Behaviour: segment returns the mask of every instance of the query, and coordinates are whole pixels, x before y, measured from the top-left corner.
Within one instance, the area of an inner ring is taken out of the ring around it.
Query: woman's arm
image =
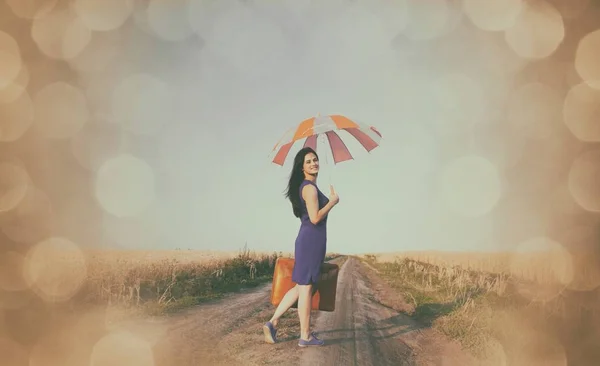
[[[316,187],[310,184],[308,184],[302,188],[302,195],[306,203],[308,213],[310,221],[315,225],[319,223],[329,212],[335,205],[332,201],[328,202],[323,208],[319,210],[318,195]]]

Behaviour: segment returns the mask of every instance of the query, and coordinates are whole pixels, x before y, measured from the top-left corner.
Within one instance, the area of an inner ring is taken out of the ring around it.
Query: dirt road
[[[313,312],[313,328],[326,343],[324,347],[303,349],[297,346],[299,324],[295,311],[291,310],[279,321],[279,342],[274,345],[264,343],[261,327],[270,317],[274,309],[269,302],[271,284],[256,289],[235,294],[216,302],[195,307],[174,315],[156,320],[136,321],[121,325],[132,333],[145,339],[152,344],[156,366],[217,365],[425,365],[463,366],[473,364],[473,360],[461,351],[457,344],[449,341],[430,329],[422,328],[408,316],[398,311],[407,306],[377,275],[375,270],[350,257],[340,269],[336,308],[335,312]]]

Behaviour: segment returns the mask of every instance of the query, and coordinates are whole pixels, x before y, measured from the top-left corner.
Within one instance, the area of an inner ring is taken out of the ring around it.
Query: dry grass
[[[290,253],[256,253],[245,248],[239,251],[226,252],[210,251],[123,251],[119,250],[85,251],[87,273],[86,280],[74,299],[75,304],[104,304],[121,308],[127,308],[153,314],[171,311],[220,297],[227,293],[271,281],[276,259],[281,256],[288,256]]]
[[[237,257],[241,251],[193,250],[126,250],[108,249],[106,250],[87,250],[86,255],[91,261],[100,267],[113,265],[116,263],[127,263],[132,264],[164,262],[165,260],[170,261],[176,261],[179,263],[187,263],[208,264],[220,262]],[[249,251],[250,255],[256,257],[263,255],[268,255],[272,253]],[[291,253],[278,252],[279,256],[291,256]]]
[[[275,262],[278,257],[292,257],[291,253],[269,253],[250,251],[246,247],[239,251],[224,252],[214,251],[186,251],[182,250],[164,251],[125,251],[117,250],[89,251],[85,253],[87,260],[87,277],[75,300],[84,304],[105,304],[128,308],[142,309],[150,313],[160,313],[194,305],[207,300],[218,298],[225,294],[265,283],[272,280]],[[338,254],[329,254],[327,258],[333,258]]]
[[[402,252],[364,255],[383,263],[406,258],[419,262],[447,268],[453,267],[491,274],[501,274],[516,280],[532,281],[538,283],[558,283],[569,284],[573,288],[593,288],[600,285],[600,271],[597,263],[592,262],[589,253],[582,253],[569,252],[560,248],[554,250],[499,252],[491,253],[479,252],[458,252],[424,251]]]
[[[583,365],[589,355],[582,347],[599,346],[593,340],[600,336],[591,324],[600,324],[600,313],[597,305],[600,298],[598,288],[590,284],[598,283],[591,266],[579,267],[568,276],[564,258],[557,258],[555,253],[540,252],[534,253],[502,253],[498,254],[468,253],[415,252],[381,255],[366,255],[362,258],[376,268],[384,278],[414,306],[413,316],[422,322],[461,342],[464,347],[491,364],[521,364],[526,359],[536,364],[560,364],[567,356],[567,351]],[[587,281],[580,280],[587,275]]]

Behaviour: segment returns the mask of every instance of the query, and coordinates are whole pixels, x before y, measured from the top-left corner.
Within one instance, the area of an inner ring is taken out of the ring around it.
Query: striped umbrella
[[[368,152],[379,146],[382,136],[378,130],[374,127],[368,127],[360,124],[342,115],[331,115],[327,116],[318,116],[307,119],[303,121],[296,127],[287,132],[273,148],[273,152],[277,152],[272,162],[283,167],[286,158],[290,150],[295,143],[300,140],[304,140],[304,147],[310,147],[317,151],[317,138],[321,135],[325,136],[332,153],[334,164],[354,159],[352,155],[341,136],[336,131],[344,130],[351,136],[358,141],[363,148]]]

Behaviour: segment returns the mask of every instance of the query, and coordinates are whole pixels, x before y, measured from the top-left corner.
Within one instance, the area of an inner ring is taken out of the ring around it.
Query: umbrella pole
[[[330,164],[329,160],[329,156],[330,152],[332,155],[331,149],[327,149],[328,145],[327,138],[323,135],[321,135],[322,139],[321,138],[321,143],[324,147],[323,149],[325,160],[327,166],[328,172],[327,177],[328,175],[328,184],[331,185],[332,179],[331,180],[333,168],[335,165],[333,157],[333,155],[331,156],[332,164]]]
[[[335,166],[335,163],[333,157],[332,158],[332,163],[330,164],[328,164],[328,182],[330,186],[332,183],[332,176],[333,170]]]

